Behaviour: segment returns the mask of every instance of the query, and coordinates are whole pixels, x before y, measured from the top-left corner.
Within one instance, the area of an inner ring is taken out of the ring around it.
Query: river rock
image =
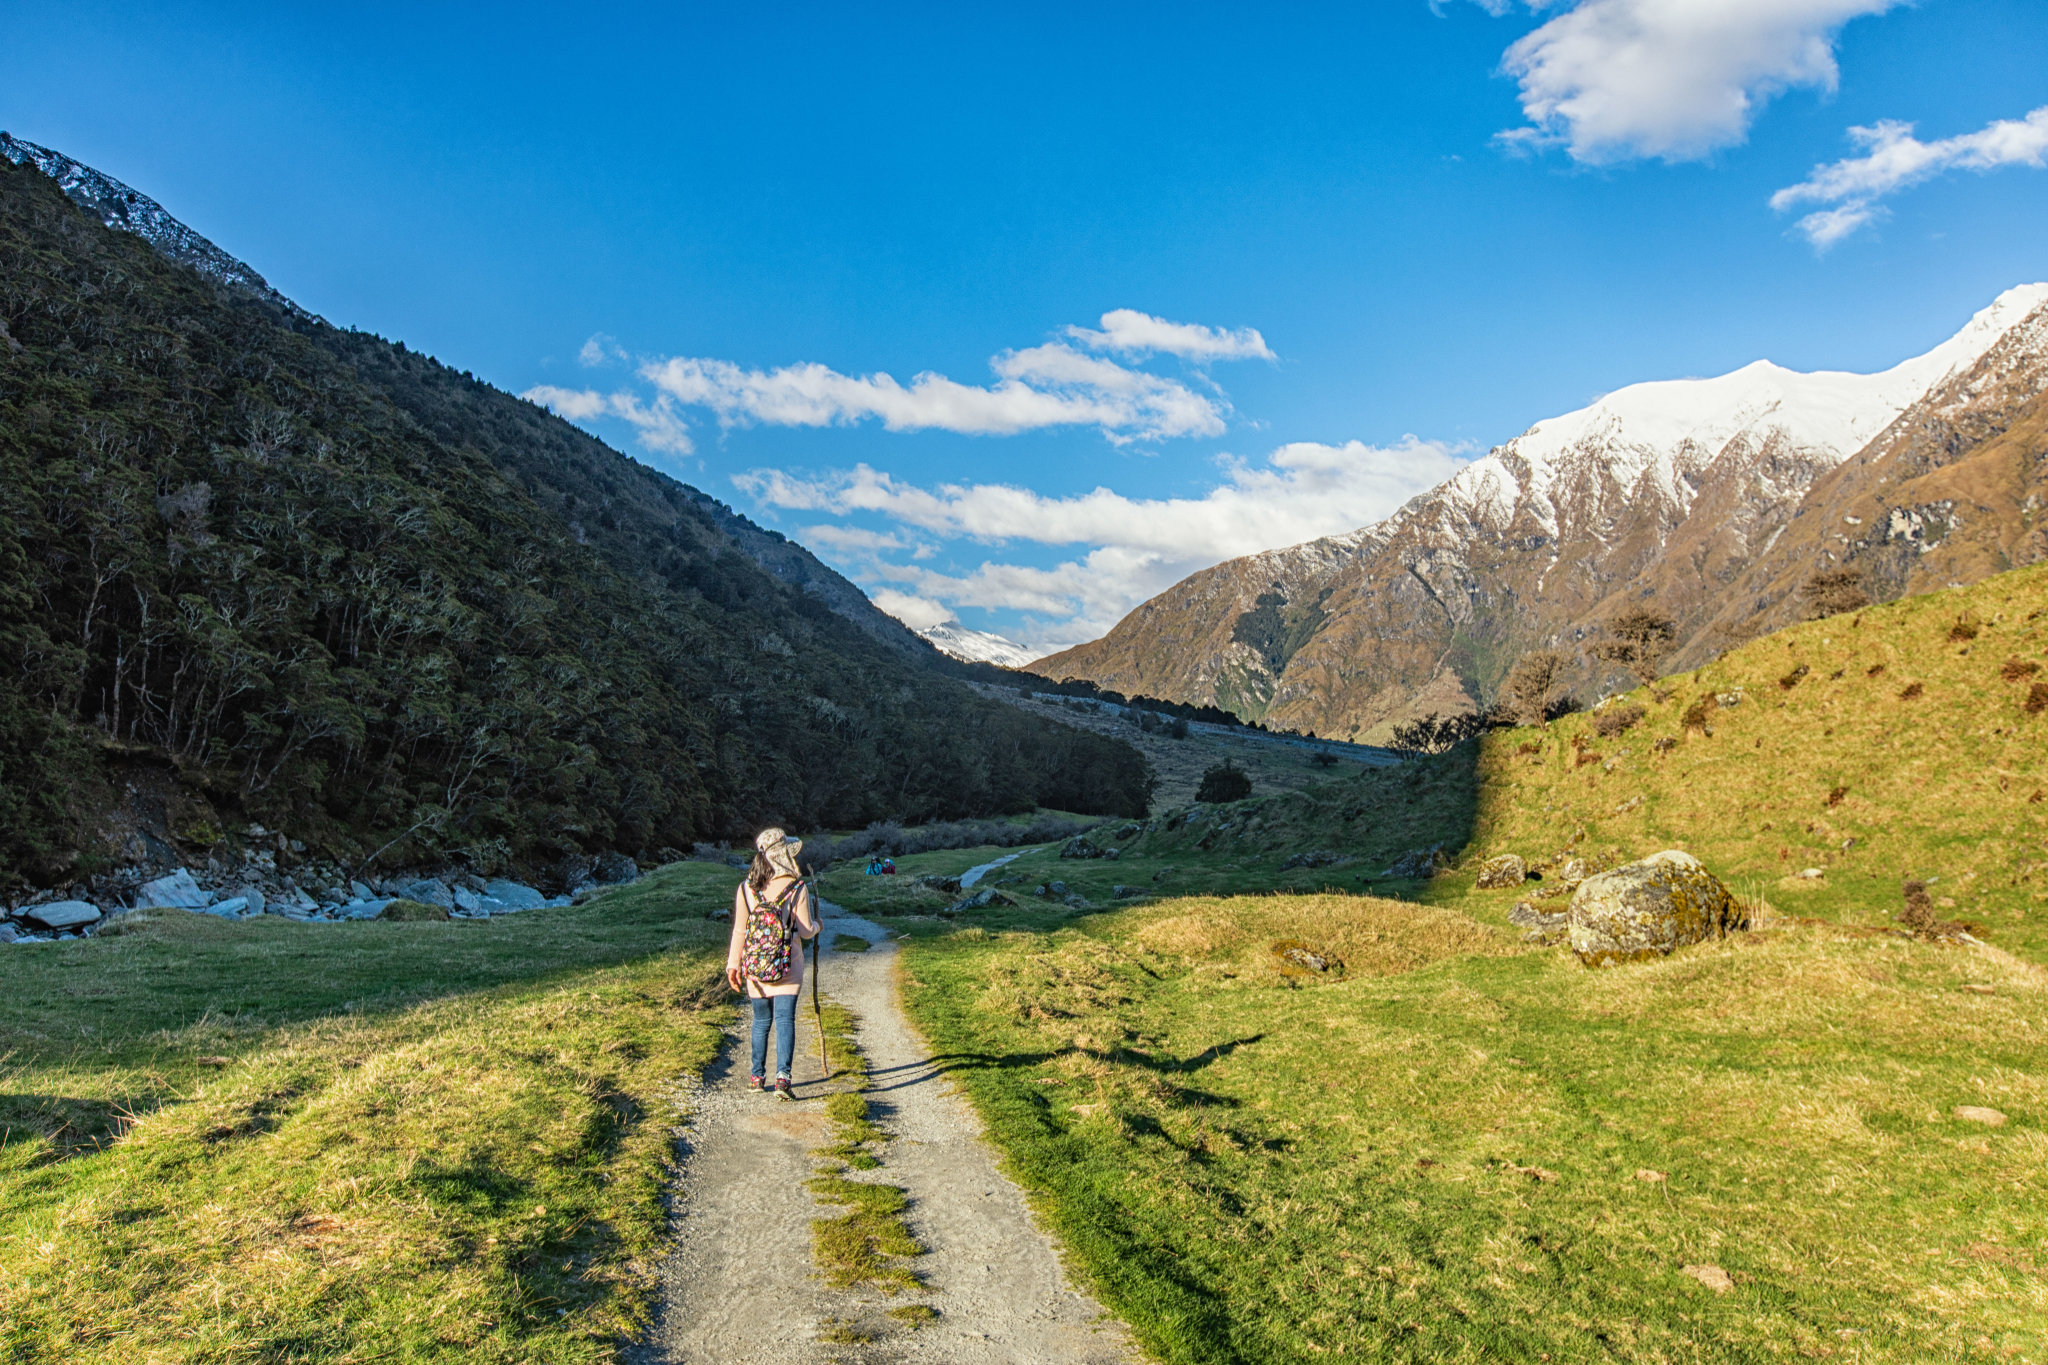
[[[101,911],[89,902],[71,900],[53,902],[23,907],[19,913],[26,920],[47,929],[63,929],[74,928],[97,921],[101,916]]]
[[[137,890],[135,903],[139,906],[204,909],[211,898],[209,893],[200,887],[188,869],[181,868],[167,876],[145,883]]]
[[[1496,856],[1487,860],[1481,866],[1477,876],[1476,887],[1481,890],[1506,889],[1520,886],[1527,878],[1526,863],[1521,856],[1509,853]]]
[[[448,886],[437,879],[425,878],[401,883],[394,888],[398,898],[446,909],[455,909],[456,902]]]
[[[634,858],[621,853],[609,852],[600,854],[592,859],[592,874],[599,883],[609,885],[629,883],[638,880],[639,870]]]
[[[1585,965],[1598,966],[1653,959],[1682,946],[1722,936],[1741,926],[1735,901],[1727,888],[1690,854],[1669,850],[1586,879],[1575,892],[1567,910],[1570,945]]]
[[[538,908],[546,904],[546,898],[535,888],[506,880],[497,879],[486,882],[484,893],[484,906],[494,914]]]
[[[1015,900],[992,887],[980,889],[947,907],[942,913],[948,915],[1000,906],[1013,906],[1017,904]]]

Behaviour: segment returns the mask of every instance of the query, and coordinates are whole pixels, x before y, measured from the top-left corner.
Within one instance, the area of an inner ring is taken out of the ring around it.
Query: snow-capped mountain
[[[184,263],[224,283],[261,294],[303,316],[310,316],[271,286],[254,270],[175,218],[157,202],[121,182],[63,154],[0,132],[0,155],[16,164],[32,164],[55,180],[71,200],[112,228],[139,234],[167,258]]]
[[[941,651],[955,658],[970,662],[986,662],[1005,667],[1020,668],[1039,657],[1038,653],[997,634],[967,628],[956,618],[916,632]]]
[[[1653,598],[1681,624],[1677,664],[1724,649],[1730,638],[1793,619],[1796,588],[1816,569],[1850,561],[1869,568],[1880,596],[1916,590],[1934,559],[1885,557],[1884,542],[1791,529],[1816,491],[1859,502],[1840,529],[1896,523],[1925,542],[1927,525],[1980,527],[1982,546],[1967,557],[1935,557],[1966,576],[2028,561],[2032,515],[2023,496],[1959,513],[1951,489],[1918,511],[1896,476],[1954,464],[2007,428],[2048,390],[2048,284],[2010,289],[1942,345],[1878,374],[1800,373],[1762,360],[1721,377],[1634,384],[1577,411],[1538,423],[1383,521],[1360,531],[1228,562],[1193,576],[1138,608],[1103,639],[1038,661],[1034,672],[1088,677],[1108,687],[1221,706],[1329,735],[1361,734],[1407,715],[1420,696],[1437,711],[1456,693],[1476,705],[1525,648],[1587,636],[1621,599]],[[1948,435],[1941,441],[1907,437],[1932,423]]]

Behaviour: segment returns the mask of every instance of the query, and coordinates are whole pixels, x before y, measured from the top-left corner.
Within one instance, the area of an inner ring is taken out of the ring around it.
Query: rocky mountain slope
[[[1143,808],[1148,777],[1130,747],[981,700],[951,675],[953,665],[801,549],[516,397],[407,349],[282,306],[251,276],[166,257],[149,233],[104,226],[113,181],[52,177],[11,155],[0,163],[0,587],[0,890],[135,876],[170,863],[327,862],[353,869],[433,865],[488,876],[610,850],[649,855],[776,821],[804,828],[1054,807],[1121,814]],[[232,257],[145,214],[152,233],[203,263]]]
[[[1638,384],[1526,431],[1372,528],[1216,565],[1141,606],[1104,638],[1031,664],[1044,677],[1083,676],[1106,687],[1226,706],[1249,718],[1341,737],[1377,737],[1409,715],[1469,709],[1488,699],[1513,660],[1530,647],[1587,643],[1622,602],[1651,601],[1680,624],[1673,665],[1686,665],[1798,616],[1798,588],[1818,569],[1846,566],[1866,573],[1870,594],[1883,600],[2041,559],[2039,400],[2048,383],[2048,284],[2010,289],[1943,345],[1879,374],[1799,373],[1761,361],[1719,378]],[[1588,662],[1576,682],[1599,690],[1609,675]]]

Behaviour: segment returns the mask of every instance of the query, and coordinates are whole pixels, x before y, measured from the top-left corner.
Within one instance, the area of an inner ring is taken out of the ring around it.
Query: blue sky
[[[0,127],[127,180],[326,318],[402,340],[513,391],[541,393],[618,446],[797,536],[910,618],[946,615],[1048,648],[1092,637],[1144,596],[1215,559],[1364,524],[1530,424],[1637,380],[1724,372],[1762,356],[1799,368],[1876,369],[1932,347],[2010,284],[2048,278],[2048,113],[2047,16],[2038,0],[1555,0],[1370,0],[1343,6],[425,6],[0,4]]]

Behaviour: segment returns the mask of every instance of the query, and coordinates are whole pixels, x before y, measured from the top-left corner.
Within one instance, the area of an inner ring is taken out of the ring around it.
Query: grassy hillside
[[[1143,762],[1131,748],[986,702],[939,670],[933,650],[896,648],[796,581],[804,561],[785,556],[772,576],[735,537],[768,538],[681,484],[624,458],[534,406],[398,345],[326,328],[160,258],[139,238],[101,226],[33,168],[0,164],[0,673],[0,891],[85,880],[143,852],[203,860],[224,831],[260,824],[351,865],[397,836],[384,864],[461,862],[483,872],[609,848],[647,855],[780,822],[801,827],[983,815],[1043,805],[1116,814],[1143,810],[1148,788]],[[126,793],[168,781],[194,811],[182,822]]]
[[[953,920],[902,917],[909,1002],[1083,1272],[1163,1360],[1292,1362],[1328,1357],[1414,1361],[2048,1360],[2048,979],[2043,897],[2048,845],[2048,701],[2028,712],[2048,644],[2048,569],[2032,569],[1754,641],[1701,670],[1543,728],[1500,732],[1441,757],[1180,819],[1103,830],[1118,859],[1062,860],[1047,849],[1008,866],[1013,894],[1056,876],[1106,914],[1078,912],[1026,894],[1018,906]],[[1756,930],[1642,965],[1588,971],[1569,952],[1525,943],[1506,911],[1544,886],[1478,893],[1471,869],[1491,853],[1636,856],[1684,847],[1764,908]],[[1891,930],[1903,875],[1924,879],[1993,949],[1930,944]],[[1441,843],[1456,865],[1433,878],[1391,881],[1380,874],[1399,852]],[[1291,941],[1338,965],[1288,976],[1273,946]],[[1608,708],[1638,704],[1644,715],[1614,736],[1597,729]],[[1112,910],[1117,884],[1159,889],[1158,900]],[[1317,849],[1357,861],[1286,869],[1287,859]]]
[[[17,1362],[428,1359],[517,1362],[610,1360],[616,1335],[645,1321],[648,1258],[666,1232],[663,1192],[676,1085],[711,1059],[727,1009],[718,976],[725,934],[704,912],[729,900],[737,872],[683,863],[582,906],[477,922],[296,925],[272,919],[236,924],[176,911],[127,917],[118,936],[9,950],[0,1043],[0,1358]]]

